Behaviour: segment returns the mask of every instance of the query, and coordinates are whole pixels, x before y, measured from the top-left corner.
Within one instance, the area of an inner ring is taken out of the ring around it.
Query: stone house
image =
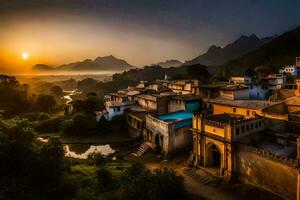
[[[192,136],[189,131],[191,127],[192,123],[192,118],[193,114],[188,112],[181,111],[171,113],[159,115],[146,115],[146,126],[143,135],[143,140],[150,146],[157,151],[165,155],[174,152],[178,150],[189,146],[192,142]]]
[[[265,118],[258,116],[254,118],[246,118],[242,115],[220,114],[210,116],[206,116],[199,114],[195,114],[193,118],[193,127],[191,130],[193,134],[193,153],[194,157],[193,161],[195,166],[200,166],[204,167],[211,173],[224,179],[238,180],[244,183],[253,185],[267,190],[277,194],[286,199],[300,199],[300,184],[299,166],[300,154],[300,140],[297,140],[298,135],[283,132],[279,133],[275,133],[266,129],[270,126]]]

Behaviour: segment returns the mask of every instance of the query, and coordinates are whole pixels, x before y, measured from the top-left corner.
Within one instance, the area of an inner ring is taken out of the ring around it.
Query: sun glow
[[[23,60],[27,60],[29,58],[29,54],[27,52],[23,52],[21,55],[21,57]]]

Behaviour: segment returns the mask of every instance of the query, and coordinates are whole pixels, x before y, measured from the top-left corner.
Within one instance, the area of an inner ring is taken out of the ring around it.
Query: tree
[[[50,89],[50,90],[52,94],[53,95],[59,97],[61,97],[63,95],[63,91],[61,87],[57,86],[52,86]]]
[[[191,65],[187,67],[187,72],[188,78],[192,79],[196,79],[202,82],[208,82],[211,76],[207,70],[206,66],[199,64],[194,64],[196,65]]]
[[[43,111],[49,113],[57,104],[54,97],[51,95],[39,95],[37,98],[36,103]]]

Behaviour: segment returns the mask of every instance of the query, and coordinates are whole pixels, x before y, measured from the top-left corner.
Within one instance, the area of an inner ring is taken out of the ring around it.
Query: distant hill
[[[159,79],[161,80],[165,78],[165,75],[167,75],[168,79],[202,79],[204,75],[205,77],[205,81],[209,80],[210,76],[207,71],[207,67],[203,65],[197,64],[195,65],[184,65],[177,67],[164,68],[158,65],[146,66],[143,68],[138,68],[125,71],[121,73],[117,73],[113,75],[113,80],[125,80],[134,81],[132,80],[138,81],[142,80],[147,81],[153,81]]]
[[[255,34],[253,34],[249,36],[242,36],[232,43],[225,46],[224,48],[217,46],[214,45],[209,48],[207,52],[189,61],[185,62],[185,65],[198,64],[202,64],[208,66],[218,66],[222,65],[231,60],[238,58],[243,55],[262,46],[264,43],[268,42],[274,38],[276,36],[272,37],[262,38],[263,39],[258,38]]]
[[[295,57],[300,56],[300,26],[275,38],[269,42],[263,45],[257,49],[247,53],[239,58],[230,61],[226,64],[221,67],[227,70],[230,74],[235,75],[240,75],[244,73],[246,69],[250,68],[254,68],[257,66],[263,65],[272,66],[275,71],[279,68],[286,65],[290,65],[295,63]]]
[[[103,57],[97,57],[95,60],[87,59],[83,61],[76,62],[62,65],[58,67],[53,68],[44,64],[38,64],[32,67],[33,70],[37,72],[42,72],[49,71],[53,72],[54,71],[73,71],[71,72],[82,71],[121,71],[133,68],[135,66],[133,66],[129,64],[124,60],[116,58],[113,56],[105,56]]]
[[[167,61],[157,63],[156,65],[158,65],[165,68],[173,67],[177,67],[183,64],[181,61],[174,59],[170,59],[172,60],[165,60]]]
[[[33,66],[32,69],[33,71],[38,72],[47,72],[52,71],[55,69],[47,65],[43,64],[37,64]]]

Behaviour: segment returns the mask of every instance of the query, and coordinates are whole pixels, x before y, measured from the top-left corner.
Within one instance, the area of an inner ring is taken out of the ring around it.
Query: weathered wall
[[[182,110],[185,110],[185,103],[184,101],[170,100],[168,103],[168,112],[171,113],[169,112],[174,112]]]
[[[213,107],[213,113],[214,115],[219,114],[227,113],[236,114],[242,115],[249,118],[250,117],[255,117],[255,113],[259,115],[263,114],[261,113],[263,112],[259,109],[249,109],[240,107],[228,106],[224,105],[214,104]],[[247,113],[247,109],[248,110],[250,115],[248,117]],[[233,112],[233,108],[236,108],[236,112]]]
[[[174,143],[174,149],[172,150],[176,151],[176,150],[184,148],[191,144],[192,144],[192,133],[189,132],[190,127],[185,127],[183,128],[177,129],[174,134],[175,134]]]
[[[239,147],[237,152],[236,163],[236,168],[239,179],[244,182],[250,184],[263,188],[278,194],[288,199],[296,199],[297,187],[297,173],[298,173],[296,169],[285,164],[274,161],[251,151],[246,148]]]

